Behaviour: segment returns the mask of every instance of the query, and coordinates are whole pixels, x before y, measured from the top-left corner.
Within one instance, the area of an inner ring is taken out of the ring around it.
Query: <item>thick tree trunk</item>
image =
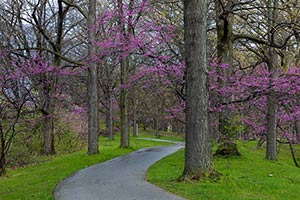
[[[43,113],[43,122],[42,131],[44,135],[44,139],[43,152],[45,155],[53,155],[55,154],[54,139],[54,124],[53,113],[54,113],[52,109],[54,108],[54,105],[52,105],[52,107],[50,102],[47,102],[50,104],[51,108],[46,110],[47,111]]]
[[[191,177],[196,178],[200,178],[213,170],[212,154],[209,134],[208,125],[208,99],[207,76],[208,71],[207,63],[206,42],[207,34],[206,36],[207,24],[207,0],[200,1],[198,0],[184,0],[185,46],[186,74],[186,137],[185,160],[185,166],[183,176],[187,178]]]
[[[227,6],[221,6],[219,0],[215,0],[216,12],[216,16],[217,38],[217,52],[218,62],[228,64],[229,66],[232,65],[233,59],[233,18],[231,13],[225,14],[227,10],[225,10]],[[218,123],[219,134],[221,134],[221,137],[228,137],[228,132],[225,127],[230,126],[230,121],[232,117],[232,113],[229,109],[225,109],[224,111],[219,113],[219,125]],[[230,76],[230,68],[221,70],[218,74],[228,77]],[[226,80],[218,79],[218,83],[220,87],[224,86],[226,84]],[[219,96],[219,101],[224,103],[229,101],[229,99],[225,99]]]
[[[51,85],[46,85],[43,91],[44,93],[44,105],[42,109],[42,118],[43,116],[42,125],[42,130],[44,138],[43,150],[43,154],[48,155],[54,155],[55,153],[54,140],[54,121],[55,101],[54,97],[56,90],[56,86],[57,78],[53,76],[53,78],[50,74],[47,78],[47,79],[51,84]],[[56,65],[54,66],[59,66],[59,60],[54,63]]]
[[[277,109],[277,105],[276,98],[275,94],[271,87],[271,89],[268,96],[267,97],[267,125],[266,148],[266,159],[272,160],[276,160],[277,158],[277,136],[276,131],[277,123],[276,119]],[[272,0],[268,0],[268,19],[269,23],[268,32],[268,40],[270,43],[274,42],[274,37],[272,33],[274,27],[276,16],[277,8],[276,10],[277,2],[276,4],[277,1]],[[275,76],[278,60],[278,56],[274,48],[270,47],[269,48],[268,62],[268,66],[270,74],[270,79],[269,84],[270,86],[274,85],[272,79],[276,77]]]
[[[98,107],[97,74],[97,67],[95,64],[91,64],[88,70],[88,102],[89,106],[88,115],[88,154],[98,154],[99,152],[98,141],[99,134],[98,113]],[[93,55],[95,52],[95,48],[91,42],[95,41],[95,36],[94,31],[92,28],[95,23],[96,13],[96,1],[94,0],[89,0],[88,26],[88,39],[89,43],[88,50],[89,59],[91,60],[90,63],[94,63],[94,61],[92,61]]]
[[[123,148],[128,148],[130,144],[129,130],[128,119],[128,89],[123,87],[121,88],[120,101],[120,116],[121,130],[120,147]],[[124,85],[128,83],[128,71],[130,59],[128,55],[127,57],[122,59],[121,64],[121,85]],[[122,0],[118,0],[118,6],[120,17],[124,16],[123,6],[123,2]],[[126,37],[126,28],[124,23],[120,19],[120,30],[122,31],[124,38],[123,37],[124,41]],[[131,27],[128,27],[128,34],[132,33]],[[133,0],[130,0],[129,5],[130,3],[130,7],[133,3]]]
[[[267,100],[268,109],[267,112],[267,128],[266,147],[266,158],[270,160],[276,160],[277,158],[277,140],[276,142],[277,137],[276,130],[277,122],[276,118],[277,110],[277,106],[276,99],[274,96],[270,95],[268,95]]]

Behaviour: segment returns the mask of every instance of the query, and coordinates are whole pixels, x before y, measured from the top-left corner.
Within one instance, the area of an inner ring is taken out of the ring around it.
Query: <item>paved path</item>
[[[178,144],[173,146],[154,147],[140,150],[118,158],[83,169],[61,182],[56,188],[54,194],[56,200],[184,200],[183,198],[179,197],[149,183],[144,180],[145,174],[149,166],[150,166],[162,158],[178,150],[184,146]]]

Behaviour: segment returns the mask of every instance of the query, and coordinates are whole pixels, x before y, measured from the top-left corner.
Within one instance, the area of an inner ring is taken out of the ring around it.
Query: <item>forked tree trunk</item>
[[[184,0],[184,14],[185,46],[186,76],[186,137],[185,160],[185,166],[183,174],[183,177],[188,178],[190,177],[195,178],[200,178],[213,170],[212,154],[209,134],[208,125],[208,99],[207,76],[208,71],[207,63],[206,42],[207,37],[206,33],[207,27],[207,0]]]
[[[98,113],[98,102],[97,79],[97,67],[95,64],[91,64],[89,67],[88,72],[88,102],[89,106],[88,115],[88,154],[98,154],[99,152],[98,141],[99,134]],[[89,0],[88,26],[88,39],[89,43],[88,50],[89,59],[93,60],[92,59],[95,52],[95,48],[91,42],[95,41],[95,36],[94,31],[92,28],[95,23],[96,15],[96,1],[94,0]],[[94,63],[92,60],[91,63]]]

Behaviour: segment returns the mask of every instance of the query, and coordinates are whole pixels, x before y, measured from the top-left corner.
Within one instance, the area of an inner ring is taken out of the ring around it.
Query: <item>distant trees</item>
[[[296,141],[292,133],[299,134],[300,129],[297,103],[298,87],[293,83],[298,83],[296,67],[299,63],[300,42],[300,15],[297,9],[299,2],[283,1],[238,1],[234,0],[184,1],[184,9],[181,1],[116,0],[100,1],[37,0],[31,1],[3,0],[4,4],[0,9],[0,50],[6,53],[5,61],[0,65],[0,77],[5,77],[8,69],[15,74],[22,64],[22,80],[7,80],[2,87],[0,107],[3,114],[1,137],[5,138],[1,150],[7,152],[7,140],[13,144],[13,139],[7,139],[6,134],[16,135],[6,125],[10,123],[22,130],[20,119],[30,110],[41,117],[35,120],[40,126],[43,138],[43,154],[50,155],[55,153],[55,132],[59,132],[55,123],[59,119],[57,113],[65,111],[80,113],[85,124],[89,124],[88,129],[79,132],[88,139],[88,154],[98,153],[98,135],[103,132],[101,124],[105,124],[106,134],[114,140],[114,130],[121,130],[120,146],[126,148],[130,145],[129,130],[132,124],[135,137],[137,123],[144,124],[145,129],[150,125],[159,137],[161,130],[170,127],[180,132],[186,127],[186,135],[187,139],[185,177],[195,177],[213,169],[210,145],[210,139],[221,141],[222,134],[235,132],[235,122],[246,132],[244,136],[259,138],[267,144],[266,159],[276,159],[277,140],[284,138],[292,142]],[[283,89],[285,84],[294,86],[295,90]],[[213,137],[208,135],[208,126],[215,128],[210,130]],[[236,135],[230,134],[230,140],[234,140]],[[22,117],[17,116],[19,109]],[[258,120],[257,115],[264,116]],[[185,21],[185,37],[183,31]],[[186,18],[183,22],[183,12]],[[11,105],[6,108],[7,102]],[[36,71],[32,70],[34,64]]]

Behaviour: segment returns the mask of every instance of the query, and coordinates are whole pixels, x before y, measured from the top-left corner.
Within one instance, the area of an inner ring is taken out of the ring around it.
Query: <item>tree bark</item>
[[[123,148],[128,148],[129,146],[129,133],[128,128],[129,130],[128,121],[128,99],[127,97],[128,91],[127,89],[122,87],[121,89],[120,102],[120,112],[121,130],[120,147]],[[128,81],[128,68],[129,58],[125,58],[121,63],[121,85],[123,85],[127,83]]]
[[[137,118],[137,99],[135,94],[136,94],[134,87],[133,90],[132,94],[133,102],[133,137],[138,137],[138,133]]]
[[[300,121],[299,120],[295,120],[294,123],[293,128],[294,126],[294,132],[297,136],[298,135],[300,134]]]
[[[155,134],[156,138],[160,138],[160,131],[159,133],[160,125],[160,107],[158,102],[157,107],[157,112],[155,118]]]
[[[46,99],[46,107],[48,107],[49,108],[44,108],[45,110],[43,113],[43,122],[42,131],[44,135],[44,139],[43,152],[45,155],[53,155],[55,154],[54,139],[54,120],[53,118],[54,110],[53,110],[55,106],[53,104],[51,100],[52,99]]]
[[[0,176],[4,174],[5,172],[5,167],[6,163],[5,156],[6,155],[5,152],[5,141],[4,134],[2,128],[2,122],[0,125],[0,142],[1,142],[0,146],[1,144],[0,149]]]
[[[88,115],[88,154],[98,154],[99,152],[98,141],[99,134],[98,113],[98,102],[97,79],[97,67],[95,64],[91,64],[89,67],[88,72],[88,102],[89,106]],[[88,26],[88,39],[89,43],[88,50],[88,55],[91,63],[95,63],[91,60],[93,60],[93,56],[95,52],[95,48],[92,42],[95,41],[95,34],[93,29],[94,23],[95,25],[96,13],[96,1],[94,0],[89,0]]]
[[[275,78],[275,75],[277,67],[278,60],[278,56],[274,48],[273,47],[269,47],[268,58],[268,68],[270,73],[269,82],[270,88],[271,88],[268,96],[267,97],[267,122],[266,145],[266,159],[272,160],[276,160],[277,158],[277,136],[276,132],[277,122],[276,118],[277,110],[277,106],[276,97],[274,91],[272,90],[273,80],[271,79]],[[268,40],[270,43],[274,42],[274,38],[272,33],[274,28],[277,12],[277,0],[268,0],[268,19],[269,23],[268,32]]]
[[[0,161],[0,178],[4,173],[5,175],[5,170],[6,172],[5,167],[5,161],[6,163],[5,159],[5,155],[1,150]]]
[[[123,148],[128,148],[130,143],[129,136],[128,114],[128,89],[123,87],[121,87],[120,102],[120,116],[121,130],[120,147]],[[122,59],[121,64],[121,86],[127,84],[128,82],[128,68],[130,59],[128,55],[127,57]],[[122,0],[118,0],[118,8],[120,16],[120,18],[124,17],[123,5],[123,1]],[[121,30],[124,37],[124,41],[126,37],[126,31],[124,22],[123,22],[121,18],[119,23],[120,27],[120,32]],[[134,0],[130,0],[130,4],[132,4]],[[129,35],[131,32],[129,29],[128,31]]]
[[[198,0],[184,0],[184,14],[185,46],[186,76],[186,137],[185,160],[185,169],[184,167],[183,177],[187,177],[200,178],[211,171],[213,167],[211,147],[208,126],[208,98],[207,75],[208,71],[207,62],[206,44],[207,32],[206,34],[207,26],[207,0],[200,1]]]
[[[107,117],[107,122],[106,126],[107,132],[109,135],[110,140],[114,140],[113,122],[113,106],[111,90],[109,87],[108,96],[108,100]]]
[[[133,137],[138,137],[138,132],[137,117],[137,113],[136,108],[132,108],[134,109],[133,112]]]
[[[233,62],[233,17],[230,11],[227,11],[226,8],[228,6],[220,6],[220,0],[215,0],[215,4],[217,35],[217,52],[218,62],[227,64],[231,66]],[[230,121],[232,117],[232,113],[229,109],[225,109],[225,110],[219,113],[219,125],[218,123],[219,134],[224,137],[229,134],[225,127],[230,126]],[[219,74],[228,77],[230,76],[230,68],[219,71]],[[218,83],[221,88],[226,84],[226,80],[218,79]],[[229,101],[229,99],[225,99],[220,96],[218,98],[220,102],[225,103]]]

